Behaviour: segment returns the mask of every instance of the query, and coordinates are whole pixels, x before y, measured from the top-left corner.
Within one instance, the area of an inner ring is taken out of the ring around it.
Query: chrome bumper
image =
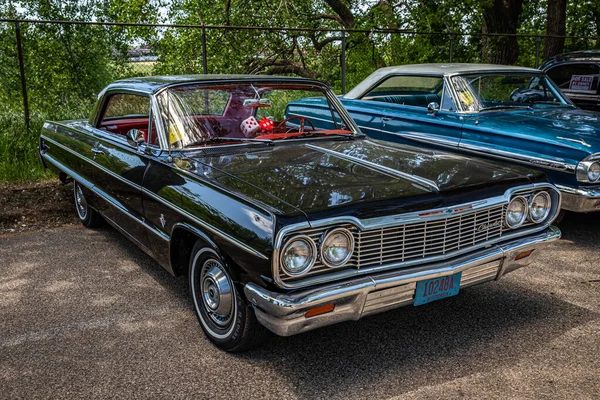
[[[561,204],[561,208],[569,211],[580,212],[584,213],[589,212],[600,211],[600,187],[590,187],[588,188],[584,187],[576,188],[560,185],[555,185],[561,192],[562,201]]]
[[[531,263],[542,245],[560,239],[561,233],[558,228],[551,226],[542,232],[488,248],[448,261],[412,268],[363,277],[310,289],[294,291],[284,294],[269,291],[251,282],[245,286],[245,295],[254,308],[258,320],[271,331],[281,336],[289,336],[321,327],[349,320],[357,320],[366,315],[384,311],[413,303],[415,288],[418,281],[462,272],[461,288],[500,278],[507,273]],[[331,312],[307,318],[304,313],[313,308],[334,303],[336,308]],[[536,250],[525,258],[515,260],[516,255],[528,250]]]

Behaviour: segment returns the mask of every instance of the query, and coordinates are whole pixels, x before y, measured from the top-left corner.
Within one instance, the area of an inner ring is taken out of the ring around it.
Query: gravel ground
[[[564,239],[547,247],[537,263],[508,275],[505,279],[464,290],[456,297],[419,307],[409,307],[288,338],[273,337],[265,347],[238,356],[220,352],[204,338],[188,300],[185,280],[169,276],[150,258],[109,227],[94,231],[74,226],[31,232],[4,233],[0,239],[0,398],[164,398],[383,399],[494,398],[503,399],[574,398],[583,399],[600,398],[600,256],[600,216],[568,215],[562,225]]]

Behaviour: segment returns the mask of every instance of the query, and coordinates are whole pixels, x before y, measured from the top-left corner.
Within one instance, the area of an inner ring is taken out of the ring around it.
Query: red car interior
[[[126,136],[127,132],[133,129],[139,130],[144,136],[144,141],[148,144],[148,117],[141,118],[129,118],[113,119],[103,120],[100,124],[99,128],[106,131],[119,135]],[[158,140],[157,135],[153,135],[150,145],[158,145]],[[153,131],[155,131],[155,127],[153,125]]]

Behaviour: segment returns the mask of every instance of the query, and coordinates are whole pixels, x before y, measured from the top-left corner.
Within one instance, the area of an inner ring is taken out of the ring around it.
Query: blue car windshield
[[[572,107],[573,105],[547,77],[541,74],[521,73],[481,73],[479,74],[466,74],[453,77],[452,81],[460,108],[464,111],[475,112],[492,110],[525,109],[536,107]]]

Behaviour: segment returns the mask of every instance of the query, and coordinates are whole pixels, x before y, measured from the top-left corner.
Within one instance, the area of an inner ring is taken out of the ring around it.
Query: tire
[[[81,186],[75,180],[73,184],[73,189],[75,204],[76,211],[80,221],[86,227],[91,228],[95,228],[101,226],[103,221],[101,217],[98,212],[91,208],[88,204]]]
[[[558,214],[558,215],[552,224],[556,226],[558,226],[563,220],[566,214],[566,211],[562,209],[561,209]]]
[[[221,349],[232,353],[245,351],[257,346],[266,338],[268,332],[257,320],[252,307],[247,304],[241,296],[223,262],[216,252],[198,241],[193,248],[190,260],[189,273],[189,287],[194,306],[195,313],[204,332],[210,341]]]

